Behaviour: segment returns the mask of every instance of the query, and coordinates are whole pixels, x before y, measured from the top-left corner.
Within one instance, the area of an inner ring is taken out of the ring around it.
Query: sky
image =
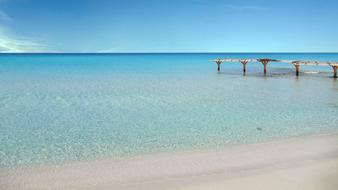
[[[98,53],[119,52],[338,52],[338,0],[332,0],[180,0],[0,0],[0,52],[93,52]]]

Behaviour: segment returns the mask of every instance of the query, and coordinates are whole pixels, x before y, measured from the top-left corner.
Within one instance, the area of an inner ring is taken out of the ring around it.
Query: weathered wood
[[[220,59],[216,59],[215,61],[217,65],[217,70],[220,71],[220,66],[222,62],[222,60]]]
[[[264,67],[264,75],[268,74],[267,73],[267,64],[271,61],[276,61],[278,60],[266,59],[258,59],[258,61],[262,63]]]
[[[242,63],[243,67],[243,72],[245,75],[246,71],[246,66],[249,61],[249,60],[246,59],[244,60],[239,61]]]
[[[264,66],[264,75],[268,74],[267,73],[267,63],[264,64],[263,62]]]
[[[295,64],[294,64],[296,71],[296,76],[299,76],[299,69],[300,65],[297,63]]]
[[[264,75],[266,75],[267,71],[267,64],[270,62],[276,62],[289,63],[294,65],[296,70],[296,75],[299,76],[299,71],[300,65],[316,65],[331,66],[333,69],[333,77],[336,78],[337,78],[337,74],[338,62],[328,62],[318,61],[298,60],[281,60],[265,58],[263,59],[242,59],[228,58],[222,59],[218,58],[218,59],[212,61],[216,62],[218,71],[220,71],[220,66],[222,62],[238,62],[242,63],[243,67],[243,72],[245,75],[246,71],[246,66],[248,62],[260,62],[263,64],[264,68]]]

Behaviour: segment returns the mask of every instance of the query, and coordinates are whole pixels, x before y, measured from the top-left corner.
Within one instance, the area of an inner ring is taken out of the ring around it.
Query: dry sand
[[[222,149],[158,154],[141,156],[116,160],[103,160],[91,162],[80,162],[58,166],[49,166],[10,170],[0,169],[0,189],[8,190],[15,189],[28,189],[32,190],[45,189],[120,189],[137,190],[168,189],[189,190],[248,189],[255,189],[262,190],[267,189],[296,190],[333,190],[338,189],[338,134],[296,138],[266,143],[231,146]]]

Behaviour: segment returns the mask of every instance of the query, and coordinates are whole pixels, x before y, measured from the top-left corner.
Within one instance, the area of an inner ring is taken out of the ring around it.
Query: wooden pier
[[[315,65],[328,66],[332,67],[333,71],[333,78],[337,78],[337,74],[338,62],[330,62],[312,61],[292,60],[281,60],[265,58],[263,59],[236,59],[228,58],[222,59],[218,58],[218,59],[213,60],[217,65],[217,69],[219,72],[221,68],[221,64],[224,62],[237,62],[242,63],[243,67],[243,72],[245,75],[246,71],[246,67],[249,62],[258,62],[262,63],[264,70],[263,69],[264,75],[265,77],[267,73],[267,65],[271,62],[275,62],[288,63],[294,65],[295,69],[295,73],[298,77],[300,72],[299,72],[301,64],[302,65]]]

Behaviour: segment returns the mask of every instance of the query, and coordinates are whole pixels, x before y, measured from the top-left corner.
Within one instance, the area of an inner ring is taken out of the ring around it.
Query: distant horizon
[[[226,53],[233,54],[338,54],[338,50],[337,52],[0,52],[0,56],[2,54],[228,54]]]

